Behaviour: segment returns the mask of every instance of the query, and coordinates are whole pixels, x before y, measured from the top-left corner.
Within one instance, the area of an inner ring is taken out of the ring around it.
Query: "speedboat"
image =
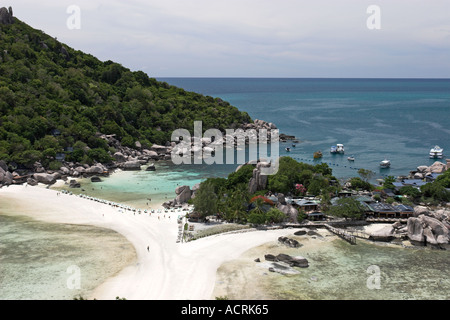
[[[433,159],[442,159],[443,157],[443,149],[437,145],[435,147],[430,150],[430,152],[429,157]]]
[[[284,149],[288,152],[289,152],[292,150],[288,147]]]
[[[383,168],[390,168],[391,164],[390,160],[384,159],[386,160],[381,161],[380,163],[380,167]]]
[[[332,146],[330,152],[330,153],[335,154],[343,154],[345,152],[344,145],[342,144],[337,144],[336,146]]]
[[[350,156],[346,159],[348,159],[348,161],[355,161],[355,160],[354,156]]]

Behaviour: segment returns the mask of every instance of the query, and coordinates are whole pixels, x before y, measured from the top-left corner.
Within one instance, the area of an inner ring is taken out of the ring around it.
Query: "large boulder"
[[[370,236],[370,239],[377,241],[389,241],[393,239],[395,232],[395,228],[393,225],[389,225],[377,230],[372,232]]]
[[[95,165],[85,170],[85,173],[89,174],[93,174],[95,175],[99,174],[103,174],[105,169],[100,165]]]
[[[285,205],[278,203],[277,208],[281,211],[288,217],[289,221],[293,222],[297,221],[298,215],[298,211],[296,208],[289,204]]]
[[[420,215],[419,217],[409,217],[407,225],[408,233],[408,237],[412,242],[427,243],[435,245],[439,245],[443,244],[445,245],[449,243],[449,230],[447,226],[442,222],[435,218],[424,215]]]
[[[51,185],[55,183],[57,179],[57,177],[55,174],[41,173],[35,173],[33,176],[34,179],[40,183]]]
[[[424,206],[417,206],[415,207],[414,208],[414,217],[419,217],[421,215],[430,215],[430,212],[428,208]]]
[[[437,161],[425,170],[427,171],[425,172],[432,173],[442,173],[446,171],[446,164],[443,163],[439,161]]]
[[[2,8],[0,8],[0,24],[8,25],[14,23],[14,21],[12,9],[13,8],[9,7],[9,10],[4,7]]]
[[[181,186],[176,188],[175,192],[177,196],[175,200],[176,203],[181,205],[186,203],[190,200],[192,196],[192,192],[189,186]]]
[[[127,159],[124,154],[120,152],[115,152],[117,153],[114,153],[113,157],[117,162],[122,163],[127,161]]]
[[[140,162],[135,160],[136,161],[128,161],[120,165],[122,166],[119,166],[125,170],[141,170],[141,164]]]

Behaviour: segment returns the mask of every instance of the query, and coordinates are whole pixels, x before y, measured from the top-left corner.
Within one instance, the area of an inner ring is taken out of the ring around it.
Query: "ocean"
[[[362,79],[254,79],[212,78],[160,78],[159,80],[192,91],[226,100],[253,118],[275,123],[282,133],[296,136],[300,141],[289,153],[284,150],[293,143],[280,144],[280,154],[290,156],[299,161],[314,163],[313,152],[321,150],[325,156],[319,161],[328,163],[337,179],[357,176],[357,168],[370,169],[376,173],[375,179],[391,175],[395,176],[406,175],[420,165],[430,165],[435,161],[428,158],[429,150],[437,144],[444,148],[444,154],[450,152],[450,80]],[[92,286],[104,280],[103,270],[98,266],[108,261],[119,259],[119,252],[127,243],[103,230],[70,227],[70,234],[65,226],[47,225],[30,220],[9,216],[7,210],[0,208],[0,271],[0,299],[73,299],[73,292],[67,292],[65,285],[66,274],[58,275],[58,282],[47,281],[53,269],[65,270],[74,260],[92,270]],[[368,262],[358,258],[363,255],[377,258],[369,263],[375,264],[379,261],[390,261],[397,256],[394,264],[385,266],[383,270],[401,270],[391,277],[397,279],[399,290],[387,295],[362,292],[358,298],[367,299],[395,298],[395,292],[402,292],[397,297],[401,299],[448,299],[448,275],[445,268],[449,261],[448,252],[422,250],[402,251],[401,255],[390,248],[370,245],[348,246],[342,242],[338,247],[332,246],[314,254],[316,266],[303,276],[284,278],[267,285],[280,288],[273,296],[282,299],[346,299],[355,297],[341,295],[339,284],[354,281],[354,269],[366,271]],[[225,177],[239,165],[190,165],[176,166],[166,161],[157,161],[155,172],[118,172],[98,183],[91,183],[88,179],[81,181],[82,189],[72,191],[143,208],[175,198],[175,187],[182,185],[193,186],[209,177]],[[84,238],[87,233],[107,239],[112,251],[86,241],[86,250],[74,252],[66,249],[74,245],[74,240]],[[56,260],[44,249],[31,256],[29,251],[53,242],[52,254],[62,256]],[[330,147],[338,143],[345,144],[346,155],[333,155],[329,153]],[[302,294],[302,285],[315,283],[311,278],[318,280],[307,297]],[[379,162],[389,157],[393,166],[389,169],[380,170]],[[325,270],[332,270],[338,263],[339,277],[326,274]],[[101,262],[97,259],[99,252],[110,252]],[[355,156],[355,163],[348,163],[347,155]],[[429,274],[430,281],[415,285]],[[427,264],[425,269],[423,261],[437,261]],[[291,291],[284,289],[286,284],[292,287]]]
[[[313,153],[320,150],[324,155],[322,159],[315,162],[327,162],[337,178],[347,178],[357,176],[357,169],[362,168],[371,170],[376,173],[375,179],[389,176],[404,176],[421,165],[432,165],[436,160],[429,159],[429,150],[436,145],[442,146],[445,152],[450,153],[450,79],[291,79],[241,78],[157,78],[172,85],[213,97],[219,97],[241,110],[246,112],[254,119],[261,119],[276,124],[281,133],[295,136],[302,142],[293,147],[291,141],[280,145],[280,155],[290,156],[299,161],[314,164]],[[330,147],[339,143],[344,144],[346,153],[342,155],[330,154]],[[386,158],[391,160],[391,169],[380,169],[379,163]],[[355,157],[355,161],[350,163],[347,159],[351,155]],[[291,147],[291,152],[286,152],[285,147]]]

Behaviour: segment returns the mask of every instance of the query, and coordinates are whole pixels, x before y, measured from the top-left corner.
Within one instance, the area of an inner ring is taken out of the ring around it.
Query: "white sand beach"
[[[213,236],[187,243],[177,243],[178,228],[177,219],[178,213],[140,214],[127,211],[121,211],[117,208],[73,195],[63,194],[56,191],[39,187],[12,186],[0,189],[0,200],[16,212],[44,222],[89,225],[111,229],[123,235],[135,248],[137,255],[137,263],[127,267],[115,277],[111,278],[100,286],[87,298],[103,300],[119,297],[131,300],[203,300],[214,299],[213,293],[215,285],[217,269],[225,262],[236,259],[247,250],[277,239],[281,235],[288,235],[293,232],[289,229],[225,234]]]

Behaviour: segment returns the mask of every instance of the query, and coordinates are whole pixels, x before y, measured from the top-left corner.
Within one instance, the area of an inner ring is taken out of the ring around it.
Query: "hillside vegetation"
[[[141,71],[134,72],[119,64],[111,61],[103,62],[91,55],[75,50],[42,32],[31,27],[15,18],[14,23],[0,26],[0,159],[25,167],[30,167],[38,160],[46,167],[58,153],[66,153],[66,160],[83,162],[104,161],[110,159],[111,150],[105,141],[98,137],[96,133],[113,134],[124,146],[135,147],[138,140],[144,149],[154,144],[164,144],[170,140],[173,129],[184,128],[193,131],[193,121],[203,121],[203,129],[216,128],[221,130],[238,127],[251,121],[248,114],[219,99],[191,92],[160,82]]]

